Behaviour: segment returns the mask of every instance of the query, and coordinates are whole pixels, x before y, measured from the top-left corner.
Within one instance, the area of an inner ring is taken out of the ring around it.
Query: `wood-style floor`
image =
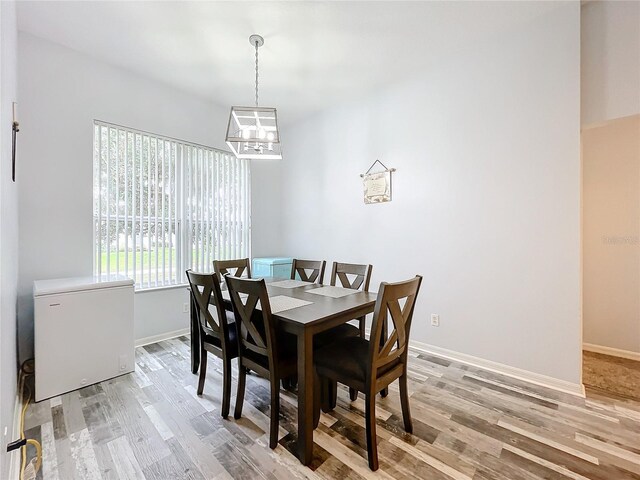
[[[330,415],[322,415],[320,427],[314,432],[314,460],[310,468],[303,467],[291,452],[295,447],[296,398],[283,390],[280,445],[273,451],[268,448],[269,384],[253,375],[249,376],[242,420],[220,418],[221,363],[211,355],[204,396],[196,396],[197,377],[190,373],[188,338],[182,337],[137,349],[137,372],[30,406],[26,420],[27,436],[42,440],[43,464],[39,479],[220,479],[237,478],[258,479],[319,478],[358,479],[362,478],[485,479],[587,479],[619,480],[640,478],[640,403],[589,392],[586,400],[433,357],[410,352],[410,388],[414,435],[403,432],[397,388],[392,388],[389,397],[377,401],[380,470],[374,474],[367,467],[362,398],[350,403],[346,388],[340,389],[337,409]]]

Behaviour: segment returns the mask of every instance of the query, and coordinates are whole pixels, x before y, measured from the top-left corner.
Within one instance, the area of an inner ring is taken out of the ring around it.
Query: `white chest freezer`
[[[74,278],[34,281],[35,387],[35,400],[39,401],[133,371],[135,367],[133,314],[134,310],[134,281],[125,277],[112,275],[111,276]]]

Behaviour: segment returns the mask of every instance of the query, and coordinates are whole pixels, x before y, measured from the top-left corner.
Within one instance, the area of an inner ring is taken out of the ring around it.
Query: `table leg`
[[[191,370],[193,374],[197,374],[200,366],[200,344],[198,323],[196,308],[197,308],[190,293],[190,327],[191,359]]]
[[[304,328],[298,335],[297,339],[298,357],[298,446],[299,458],[302,464],[306,465],[310,464],[313,454],[313,412],[314,407],[313,402],[314,395],[313,394],[313,336]]]
[[[365,338],[366,332],[366,316],[363,316],[358,319],[359,323],[359,327],[360,333],[361,338]]]

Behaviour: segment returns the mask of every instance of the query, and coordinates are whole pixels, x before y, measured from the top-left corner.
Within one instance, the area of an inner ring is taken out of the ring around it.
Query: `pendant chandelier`
[[[262,159],[269,160],[282,159],[279,131],[278,129],[276,108],[258,106],[258,48],[264,44],[264,39],[259,35],[254,34],[249,37],[249,41],[255,48],[255,107],[231,106],[226,136],[226,143],[238,159]]]

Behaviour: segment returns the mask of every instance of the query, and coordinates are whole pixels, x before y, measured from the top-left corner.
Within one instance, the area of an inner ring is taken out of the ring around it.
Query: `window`
[[[94,121],[94,273],[99,274],[122,274],[134,279],[138,290],[186,283],[184,271],[189,268],[200,271],[212,271],[212,260],[250,257],[250,164],[248,160],[239,160],[227,152],[111,124]]]

